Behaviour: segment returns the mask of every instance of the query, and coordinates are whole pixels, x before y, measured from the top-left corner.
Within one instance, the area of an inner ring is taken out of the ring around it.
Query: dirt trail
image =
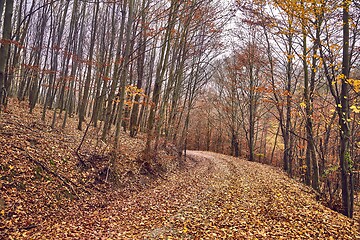
[[[184,239],[204,238],[211,239],[277,239],[281,238],[288,239],[326,239],[360,239],[359,225],[317,203],[308,188],[287,177],[281,172],[271,167],[238,159],[223,155],[207,152],[201,152],[189,151],[189,156],[199,162],[196,168],[200,169],[198,179],[193,188],[198,188],[198,191],[188,204],[179,209],[177,213],[165,221],[165,226],[148,234],[148,238],[157,238],[167,236]]]
[[[186,163],[186,170],[168,176],[166,180],[160,179],[156,186],[134,194],[125,198],[114,192],[112,200],[98,206],[91,206],[85,201],[76,205],[76,212],[82,213],[74,215],[68,214],[69,209],[62,214],[58,211],[57,218],[45,218],[42,228],[33,229],[26,232],[24,238],[45,239],[360,239],[359,224],[317,203],[314,196],[308,188],[287,177],[281,172],[271,167],[234,158],[214,153],[189,151],[189,158]]]

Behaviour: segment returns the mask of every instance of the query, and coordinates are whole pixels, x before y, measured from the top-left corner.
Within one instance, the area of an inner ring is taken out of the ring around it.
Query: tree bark
[[[6,102],[7,96],[7,93],[5,87],[6,62],[7,63],[8,62],[9,52],[11,41],[12,20],[13,8],[14,0],[6,0],[5,10],[4,14],[3,35],[2,34],[3,43],[1,44],[0,51],[0,111],[2,107]]]
[[[349,102],[349,85],[346,79],[349,79],[350,71],[350,66],[349,43],[350,38],[349,27],[349,9],[350,1],[346,0],[343,0],[343,48],[342,71],[343,76],[341,80],[340,105],[337,106],[337,110],[339,119],[340,133],[340,156],[339,154],[340,162],[341,173],[342,193],[342,198],[343,214],[351,218],[353,217],[354,192],[353,187],[354,189],[352,178],[352,169],[353,165],[350,153],[350,138],[351,134],[348,119],[350,119]]]
[[[130,59],[131,51],[130,53],[131,41],[131,37],[133,22],[133,8],[134,0],[129,0],[128,7],[129,14],[128,15],[128,20],[126,29],[126,33],[124,59],[124,63],[122,71],[120,78],[120,89],[119,100],[120,100],[117,113],[116,123],[115,136],[114,149],[116,149],[118,145],[120,134],[121,125],[125,96],[126,80],[129,69]]]
[[[82,130],[82,124],[85,119],[87,104],[90,91],[90,87],[92,74],[92,68],[94,51],[95,43],[95,39],[97,30],[97,26],[99,7],[99,1],[97,0],[95,5],[94,8],[94,16],[92,22],[92,32],[91,36],[89,53],[88,62],[87,73],[85,81],[84,90],[81,102],[78,104],[80,104],[79,113],[79,117],[78,130]]]

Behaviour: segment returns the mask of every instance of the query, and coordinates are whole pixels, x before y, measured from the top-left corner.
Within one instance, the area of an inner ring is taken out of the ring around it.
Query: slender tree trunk
[[[145,11],[148,6],[146,6],[147,0],[143,0],[142,4],[141,19],[141,27],[139,39],[139,56],[137,62],[137,83],[136,85],[137,89],[141,89],[143,84],[144,73],[144,69],[145,57],[147,33],[146,28],[142,27],[145,26],[146,16]],[[138,120],[139,110],[139,106],[140,94],[136,94],[134,98],[134,104],[132,108],[130,119],[130,136],[134,138],[137,134],[139,130]]]
[[[5,1],[0,1],[0,28],[2,23],[3,22],[1,16],[3,16],[3,10],[5,5]]]
[[[53,34],[53,44],[51,56],[51,73],[49,77],[49,83],[48,90],[46,96],[45,103],[43,107],[42,117],[42,121],[45,121],[46,112],[47,108],[48,107],[52,108],[54,101],[56,93],[55,85],[57,75],[59,49],[56,49],[60,46],[66,22],[66,17],[68,9],[69,9],[70,1],[67,1],[65,7],[64,11],[59,21],[57,34]],[[52,23],[53,28],[55,25],[55,23]],[[54,122],[54,117],[53,119],[53,124]]]
[[[337,106],[337,110],[339,118],[340,134],[340,162],[341,174],[342,192],[342,196],[343,214],[351,218],[353,217],[353,211],[354,197],[352,169],[352,161],[350,153],[350,138],[351,134],[348,119],[350,119],[349,102],[349,85],[347,81],[349,77],[350,73],[350,66],[349,43],[350,38],[349,27],[349,9],[350,1],[346,0],[343,0],[343,50],[342,71],[343,77],[341,81],[340,106]]]
[[[44,40],[45,35],[44,34],[47,22],[47,16],[46,18],[47,8],[44,8],[41,17],[39,17],[38,28],[38,33],[36,38],[37,48],[38,49],[36,53],[33,54],[35,54],[35,58],[34,65],[39,67],[37,68],[33,74],[33,78],[32,81],[29,95],[30,113],[32,113],[35,107],[38,100],[38,92],[40,88],[39,77],[40,79],[40,63],[41,59],[42,47]]]
[[[114,101],[116,88],[118,84],[119,79],[119,70],[121,65],[123,65],[123,60],[122,62],[121,56],[123,40],[124,28],[125,30],[126,12],[127,0],[123,1],[122,14],[120,29],[120,33],[119,38],[117,43],[117,47],[116,51],[114,69],[113,67],[112,82],[110,88],[110,90],[107,102],[107,106],[105,112],[105,118],[102,135],[102,140],[105,141],[112,124],[113,120],[113,115],[114,110],[113,110],[116,105],[116,102],[112,102]]]
[[[127,25],[126,30],[126,41],[124,56],[124,63],[121,75],[120,84],[120,93],[119,100],[120,100],[117,113],[116,121],[115,140],[114,145],[114,149],[116,149],[118,145],[119,141],[121,125],[125,95],[126,82],[128,71],[129,71],[130,59],[131,51],[130,53],[131,43],[131,37],[133,22],[133,8],[134,0],[129,0],[128,9],[129,12]]]
[[[312,152],[314,149],[311,139],[312,137],[311,104],[310,102],[309,83],[308,65],[307,62],[307,40],[305,27],[305,23],[303,23],[303,57],[304,79],[304,93],[305,111],[306,117],[305,115],[306,123],[305,127],[306,129],[306,137],[307,141],[306,154],[305,160],[306,164],[306,168],[305,181],[306,185],[310,186],[311,184],[312,168],[312,159],[313,154]]]
[[[70,25],[70,31],[67,42],[67,48],[72,50],[75,54],[79,55],[78,48],[78,44],[77,40],[78,32],[74,29],[77,27],[78,23],[78,0],[74,0],[74,4],[73,7],[71,20]],[[74,93],[74,86],[75,82],[78,63],[77,61],[74,61],[72,66],[71,68],[70,79],[69,88],[67,96],[65,100],[65,112],[62,127],[64,129],[66,125],[67,119],[71,112],[72,97]],[[69,46],[74,45],[71,47]],[[80,33],[82,32],[81,30]]]
[[[250,87],[249,106],[249,140],[248,144],[249,150],[249,161],[253,161],[255,160],[254,153],[254,145],[255,125],[255,108],[254,85],[253,66],[250,66]]]
[[[316,31],[315,35],[316,35],[313,48],[312,62],[312,66],[311,70],[309,91],[308,100],[308,106],[306,106],[307,122],[308,135],[307,138],[311,148],[311,156],[313,173],[312,174],[312,186],[316,191],[320,192],[319,179],[319,167],[318,160],[316,156],[315,141],[314,137],[313,122],[313,104],[314,100],[315,82],[317,67],[317,58],[318,50],[320,43],[320,16],[317,16],[315,21]]]
[[[12,0],[6,0],[6,4],[5,8],[4,17],[3,32],[2,39],[5,41],[1,44],[0,51],[0,109],[1,111],[1,107],[5,104],[7,97],[7,93],[5,87],[6,64],[8,60],[9,55],[10,43],[12,26],[12,22],[13,7],[14,1]],[[2,5],[4,4],[3,2]]]
[[[153,48],[150,55],[149,66],[149,75],[147,79],[145,90],[145,93],[147,97],[146,100],[142,106],[140,112],[139,120],[142,119],[143,119],[142,123],[140,125],[140,130],[144,132],[147,127],[147,117],[148,109],[150,101],[150,94],[152,85],[153,71],[155,66],[156,48],[156,41],[154,41],[153,46]]]
[[[89,53],[88,62],[87,73],[85,81],[84,90],[84,91],[81,102],[78,104],[80,104],[79,113],[79,117],[78,130],[82,130],[82,124],[85,119],[86,110],[88,105],[87,104],[90,91],[90,87],[92,75],[92,68],[93,58],[95,43],[95,39],[97,30],[97,26],[99,7],[99,1],[97,0],[96,3],[94,11],[94,16],[92,22],[92,32],[91,36]]]
[[[173,29],[176,10],[176,6],[179,4],[173,0],[171,2],[170,12],[168,18],[168,25],[165,34],[164,41],[162,45],[161,54],[160,59],[157,66],[152,100],[153,104],[151,105],[150,110],[148,121],[148,133],[145,150],[145,153],[151,153],[151,143],[154,133],[155,117],[159,102],[163,82],[167,63],[168,61],[170,49],[170,44],[171,30]]]
[[[283,169],[289,174],[291,174],[292,170],[289,166],[292,157],[291,154],[290,138],[291,122],[291,107],[292,109],[291,98],[292,72],[292,57],[293,38],[291,34],[289,37],[288,35],[288,46],[287,48],[288,60],[286,68],[287,75],[286,73],[287,78],[286,93],[287,93],[286,98],[286,108],[285,123],[285,127],[283,132],[284,148],[283,165]],[[291,29],[291,25],[289,28]]]

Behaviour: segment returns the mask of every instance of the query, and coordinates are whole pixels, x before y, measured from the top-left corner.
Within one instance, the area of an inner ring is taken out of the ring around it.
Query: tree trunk
[[[92,32],[91,36],[89,53],[88,62],[87,73],[85,81],[84,90],[81,102],[78,104],[80,104],[79,113],[79,117],[78,130],[82,130],[82,124],[85,119],[87,104],[90,91],[90,87],[92,74],[91,75],[92,69],[93,58],[95,43],[95,39],[97,30],[97,26],[99,7],[99,1],[97,0],[95,5],[94,8],[94,14],[95,12],[92,22]]]
[[[141,25],[142,29],[140,30],[139,43],[139,56],[137,62],[137,83],[136,85],[137,89],[141,89],[143,84],[144,72],[144,68],[145,58],[147,34],[146,28],[143,28],[145,25],[146,18],[145,11],[147,7],[146,4],[147,0],[143,0],[142,4],[141,19]],[[139,106],[140,94],[136,94],[134,98],[134,104],[132,108],[130,119],[130,136],[134,138],[137,134],[139,130],[138,118],[139,110]]]
[[[133,8],[134,0],[129,0],[128,6],[128,10],[129,12],[127,25],[126,30],[126,36],[124,58],[124,63],[122,71],[120,78],[120,90],[119,103],[116,120],[115,139],[114,145],[114,149],[116,149],[118,145],[120,134],[121,125],[125,95],[126,82],[128,71],[129,71],[130,59],[131,51],[130,53],[131,43],[131,37],[133,22]]]
[[[45,103],[43,107],[42,118],[43,122],[45,119],[47,107],[52,108],[55,99],[56,91],[55,87],[56,83],[56,77],[58,76],[57,71],[58,65],[58,61],[59,49],[55,48],[60,46],[63,34],[65,28],[67,11],[68,11],[70,3],[70,1],[67,1],[64,11],[60,19],[59,20],[58,25],[57,34],[53,34],[53,42],[51,64],[51,74],[49,77],[49,84],[48,89],[45,100]],[[55,28],[54,24],[51,25]],[[53,122],[55,121],[53,117]],[[55,113],[54,116],[56,116]]]
[[[161,55],[157,66],[155,80],[153,93],[152,100],[153,104],[151,105],[150,110],[148,121],[148,129],[145,153],[151,153],[151,142],[153,138],[154,133],[155,117],[159,102],[163,82],[167,63],[169,57],[170,47],[171,42],[170,39],[171,35],[171,31],[173,28],[175,15],[176,13],[175,9],[177,4],[178,5],[177,1],[172,0],[169,14],[168,19],[168,25],[165,34],[164,39],[161,50]]]
[[[121,60],[121,55],[123,43],[123,35],[125,27],[126,16],[126,12],[127,0],[123,1],[122,14],[120,29],[119,38],[117,43],[117,47],[116,51],[114,69],[113,67],[112,82],[110,87],[110,91],[107,102],[107,106],[105,112],[105,117],[102,135],[102,140],[105,141],[112,124],[114,108],[116,106],[116,102],[114,101],[116,88],[118,84],[119,79],[119,72],[120,66],[124,64]]]
[[[292,157],[291,154],[290,138],[291,120],[291,110],[292,106],[291,101],[291,96],[292,74],[292,59],[291,57],[292,55],[293,39],[291,34],[288,38],[288,47],[287,51],[288,57],[288,62],[286,67],[287,77],[286,94],[287,92],[286,99],[286,106],[285,125],[283,133],[284,146],[283,167],[284,171],[285,171],[289,174],[291,174],[292,170],[289,165],[290,162]],[[293,26],[288,27],[291,29],[292,27]]]
[[[349,87],[347,81],[348,77],[349,79],[350,71],[349,38],[350,38],[349,29],[349,9],[350,1],[343,0],[343,50],[342,71],[343,77],[341,81],[340,105],[337,106],[337,110],[339,118],[340,134],[340,156],[339,154],[340,162],[341,173],[342,193],[342,198],[343,214],[351,218],[353,217],[353,212],[354,196],[352,176],[352,165],[353,165],[350,153],[350,138],[351,134],[348,119],[350,119],[349,102]]]
[[[3,33],[2,37],[4,42],[1,44],[0,51],[0,112],[2,107],[6,102],[7,97],[7,93],[5,87],[6,64],[8,60],[9,54],[10,44],[12,25],[12,20],[13,8],[14,0],[6,0],[6,3],[4,15]]]

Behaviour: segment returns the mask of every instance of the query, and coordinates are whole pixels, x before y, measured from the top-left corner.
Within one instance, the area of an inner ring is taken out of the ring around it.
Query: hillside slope
[[[142,138],[132,139],[123,134],[121,140],[121,148],[118,154],[118,174],[120,178],[113,184],[108,177],[111,173],[106,172],[111,156],[109,146],[97,140],[96,129],[92,127],[79,156],[86,162],[87,167],[79,166],[79,158],[74,152],[80,142],[84,132],[74,131],[76,122],[71,122],[66,130],[52,130],[39,120],[39,112],[29,116],[25,107],[13,102],[13,107],[1,116],[0,125],[0,190],[0,239],[170,239],[356,239],[360,239],[360,231],[359,224],[319,204],[310,189],[287,177],[284,173],[268,166],[209,152],[188,152],[188,159],[179,167],[173,149],[164,147],[159,158],[168,169],[161,175],[155,177],[145,173],[141,174],[141,165],[138,160],[144,143]]]
[[[53,111],[48,111],[45,122],[41,121],[41,107],[37,107],[33,114],[29,114],[27,104],[11,99],[7,111],[0,114],[0,240],[11,236],[17,238],[23,236],[26,240],[28,231],[40,232],[48,231],[62,221],[67,216],[76,216],[81,212],[86,212],[88,208],[93,209],[107,205],[112,198],[120,199],[141,191],[154,185],[158,179],[177,169],[179,163],[176,149],[170,145],[160,145],[158,156],[158,162],[161,166],[162,172],[151,174],[143,168],[142,153],[145,146],[144,136],[139,134],[137,138],[130,138],[127,133],[121,133],[119,148],[115,157],[111,143],[107,144],[100,140],[100,128],[90,127],[78,152],[76,151],[81,143],[85,132],[76,130],[77,118],[70,118],[65,129],[61,128],[63,118],[58,116],[55,129],[50,128]],[[80,160],[84,162],[86,166],[80,165]],[[112,166],[115,161],[116,167]]]

